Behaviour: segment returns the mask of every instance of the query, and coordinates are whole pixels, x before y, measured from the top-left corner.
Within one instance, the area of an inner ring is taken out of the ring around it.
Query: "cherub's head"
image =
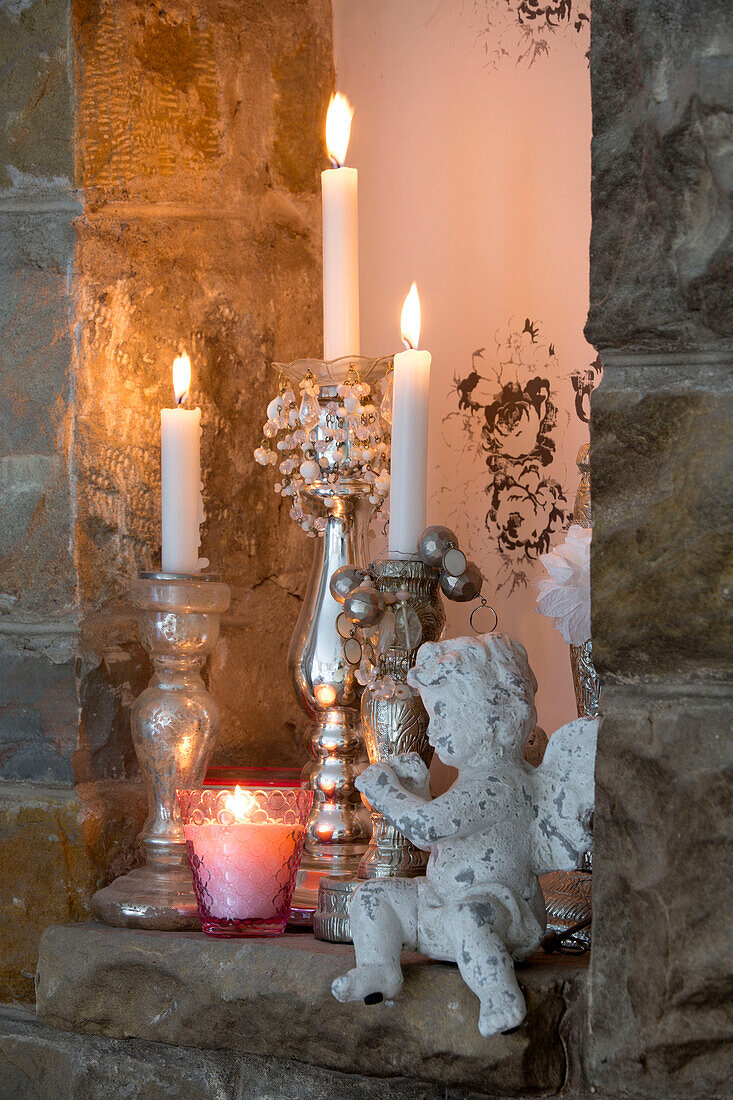
[[[536,723],[534,700],[537,683],[522,645],[501,633],[475,637],[454,639],[439,643],[425,643],[419,650],[416,664],[408,674],[408,683],[418,689],[430,718],[428,738],[445,764],[460,767],[512,752],[520,760],[524,743]]]

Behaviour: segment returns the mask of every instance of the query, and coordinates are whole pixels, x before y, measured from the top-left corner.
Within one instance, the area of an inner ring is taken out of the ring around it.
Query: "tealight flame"
[[[401,333],[403,342],[408,349],[414,349],[418,347],[421,324],[421,317],[420,302],[416,284],[413,282],[403,305],[401,316]]]
[[[247,821],[250,817],[256,801],[253,795],[245,791],[244,792],[238,784],[235,789],[235,793],[227,795],[225,808],[234,815],[235,821],[240,823]]]
[[[342,167],[345,161],[350,137],[350,132],[353,110],[345,96],[340,93],[336,93],[332,95],[327,114],[326,123],[326,143],[328,154],[335,167]]]
[[[316,686],[314,692],[317,700],[320,705],[326,707],[332,705],[336,698],[336,691],[332,685],[323,683]]]
[[[177,406],[182,404],[188,395],[191,383],[191,365],[189,357],[184,351],[180,356],[175,358],[172,369],[173,377],[173,384],[176,402]]]

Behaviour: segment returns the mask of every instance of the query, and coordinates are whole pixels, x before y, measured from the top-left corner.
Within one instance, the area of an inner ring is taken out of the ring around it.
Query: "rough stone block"
[[[71,352],[68,275],[74,246],[71,212],[43,213],[31,209],[21,212],[0,211],[0,385],[3,395],[0,417],[0,454],[52,455],[59,452],[61,439],[68,430],[67,417]]]
[[[72,132],[72,96],[69,49],[70,0],[9,0],[0,6],[0,165],[0,189],[23,182],[37,186],[40,177],[49,181],[56,177],[71,179],[73,170]]]
[[[6,779],[72,783],[74,778],[70,757],[76,748],[78,715],[74,662],[54,663],[41,654],[34,655],[6,650],[2,655],[0,678],[0,778]]]
[[[593,166],[590,311],[585,335],[596,348],[713,346],[721,340],[733,343],[733,308],[729,289],[733,264],[733,174],[730,169],[730,146],[733,135],[733,80],[730,75],[731,29],[729,0],[700,0],[694,3],[668,3],[657,0],[594,0],[591,48],[593,123],[592,162]]]
[[[75,579],[70,550],[70,501],[68,464],[69,394],[71,347],[67,277],[73,246],[70,214],[0,213],[0,391],[4,397],[0,408],[0,574],[2,578],[2,612],[48,616],[67,612],[75,597]]]
[[[729,687],[710,685],[694,689],[688,685],[641,686],[605,685],[602,700],[603,718],[597,756],[593,900],[594,918],[589,1001],[591,1010],[590,1079],[601,1089],[662,1100],[672,1097],[711,1100],[729,1096],[733,1033],[728,1007],[733,993],[733,956],[730,933],[733,871],[729,830],[733,760],[730,739],[733,698]]]
[[[547,958],[518,971],[528,1002],[527,1020],[515,1034],[482,1039],[477,1028],[478,1002],[462,981],[455,966],[409,956],[406,960],[406,982],[400,998],[375,1006],[339,1005],[329,992],[333,978],[354,963],[351,947],[321,943],[302,933],[277,938],[216,940],[201,934],[144,933],[92,925],[49,928],[43,935],[37,982],[37,1009],[40,1021],[70,1031],[233,1051],[264,1057],[290,1055],[304,1062],[343,1072],[412,1078],[506,1095],[557,1091],[565,1078],[565,1059],[559,1028],[568,1003],[579,995],[586,971],[576,963]]]
[[[88,919],[90,898],[93,891],[130,868],[137,859],[136,838],[145,817],[146,805],[140,787],[129,783],[88,784],[69,790],[0,782],[0,848],[3,864],[3,887],[0,902],[0,1000],[27,1002],[33,1001],[37,948],[41,932],[50,923]]]
[[[167,202],[208,201],[215,185],[218,202],[240,202],[246,192],[260,193],[273,184],[300,193],[317,191],[323,156],[323,121],[332,79],[330,4],[323,0],[294,4],[172,2],[160,11],[142,0],[85,0],[75,5],[74,39],[85,65],[79,75],[81,182],[109,197],[159,200],[162,185]]]
[[[591,458],[593,471],[592,620],[594,661],[599,669],[618,677],[724,675],[730,660],[732,637],[729,595],[733,578],[730,550],[733,527],[733,493],[729,475],[733,463],[733,377],[730,364],[651,366],[629,360],[626,365],[607,364],[602,384],[594,396]]]
[[[112,644],[100,642],[103,646],[101,661],[94,660],[89,668],[83,657],[79,662],[81,670],[79,692],[80,716],[77,747],[73,757],[74,774],[77,782],[88,782],[100,779],[120,779],[137,777],[140,771],[131,735],[130,716],[132,703],[147,686],[152,673],[152,666],[142,646],[136,642],[123,642]]]
[[[322,1069],[295,1059],[298,1050],[286,1049],[278,1059],[128,1040],[115,1040],[64,1033],[40,1024],[32,1014],[0,1008],[0,1070],[6,1090],[13,1100],[185,1100],[345,1100],[490,1100],[482,1093],[381,1075],[376,1066],[370,1075],[346,1074]]]

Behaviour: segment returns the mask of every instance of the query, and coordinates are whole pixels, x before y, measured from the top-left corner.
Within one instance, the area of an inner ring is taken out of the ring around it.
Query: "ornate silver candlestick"
[[[417,560],[388,560],[373,562],[368,572],[377,590],[392,599],[400,592],[402,615],[416,614],[420,627],[419,635],[411,645],[407,630],[395,634],[392,644],[378,658],[376,681],[364,688],[361,704],[361,714],[370,763],[385,761],[401,753],[417,752],[428,766],[434,753],[427,739],[428,716],[419,695],[406,682],[407,673],[414,664],[420,643],[439,640],[446,621],[439,589],[440,570]],[[314,917],[314,932],[317,938],[334,942],[350,942],[348,906],[354,891],[363,880],[382,877],[416,877],[424,874],[428,857],[388,824],[379,812],[370,808],[373,830],[372,838],[359,866],[357,876],[333,876],[321,880],[318,909]],[[388,676],[394,684],[394,692],[385,699],[383,687]]]
[[[387,560],[375,562],[371,568],[378,591],[395,594],[399,591],[410,592],[409,606],[417,613],[421,628],[419,644],[409,649],[396,639],[379,661],[378,678],[390,675],[400,690],[389,699],[380,698],[373,684],[365,688],[361,703],[361,712],[369,763],[385,761],[402,753],[417,752],[429,767],[434,752],[427,739],[428,716],[419,694],[406,683],[407,672],[414,665],[419,645],[427,641],[438,641],[445,625],[445,614],[439,590],[439,570],[418,561]],[[380,813],[370,808],[373,835],[359,865],[358,878],[363,879],[386,877],[413,877],[424,874],[428,857],[388,824]]]
[[[152,658],[155,670],[149,685],[134,702],[131,718],[132,736],[148,795],[149,814],[140,837],[146,854],[146,863],[94,894],[91,905],[93,915],[115,926],[168,930],[200,929],[176,794],[177,789],[201,787],[219,726],[219,707],[205,687],[199,671],[218,641],[220,616],[229,606],[231,590],[214,575],[143,573],[131,583],[131,597],[138,614],[140,640]]]
[[[306,747],[310,758],[303,771],[303,783],[315,793],[307,829],[305,846],[291,908],[291,923],[311,924],[317,904],[319,878],[332,874],[355,875],[369,836],[369,820],[353,781],[367,763],[359,714],[361,687],[343,653],[335,622],[340,609],[330,592],[330,580],[337,569],[347,565],[366,567],[368,560],[367,542],[370,517],[387,489],[389,428],[375,403],[371,385],[383,377],[392,360],[351,357],[331,362],[304,360],[274,366],[281,372],[278,393],[269,404],[262,445],[254,454],[259,463],[277,465],[282,479],[275,488],[292,499],[291,517],[309,534],[323,537],[316,546],[307,591],[290,647],[288,665],[298,701],[315,724]]]

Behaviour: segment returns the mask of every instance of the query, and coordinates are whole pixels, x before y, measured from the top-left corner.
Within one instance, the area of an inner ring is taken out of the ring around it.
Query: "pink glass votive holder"
[[[287,922],[305,837],[305,829],[312,803],[313,792],[298,788],[238,787],[231,789],[178,790],[177,796],[182,816],[184,834],[202,928],[209,935],[226,937],[239,936],[272,936],[282,934]]]

